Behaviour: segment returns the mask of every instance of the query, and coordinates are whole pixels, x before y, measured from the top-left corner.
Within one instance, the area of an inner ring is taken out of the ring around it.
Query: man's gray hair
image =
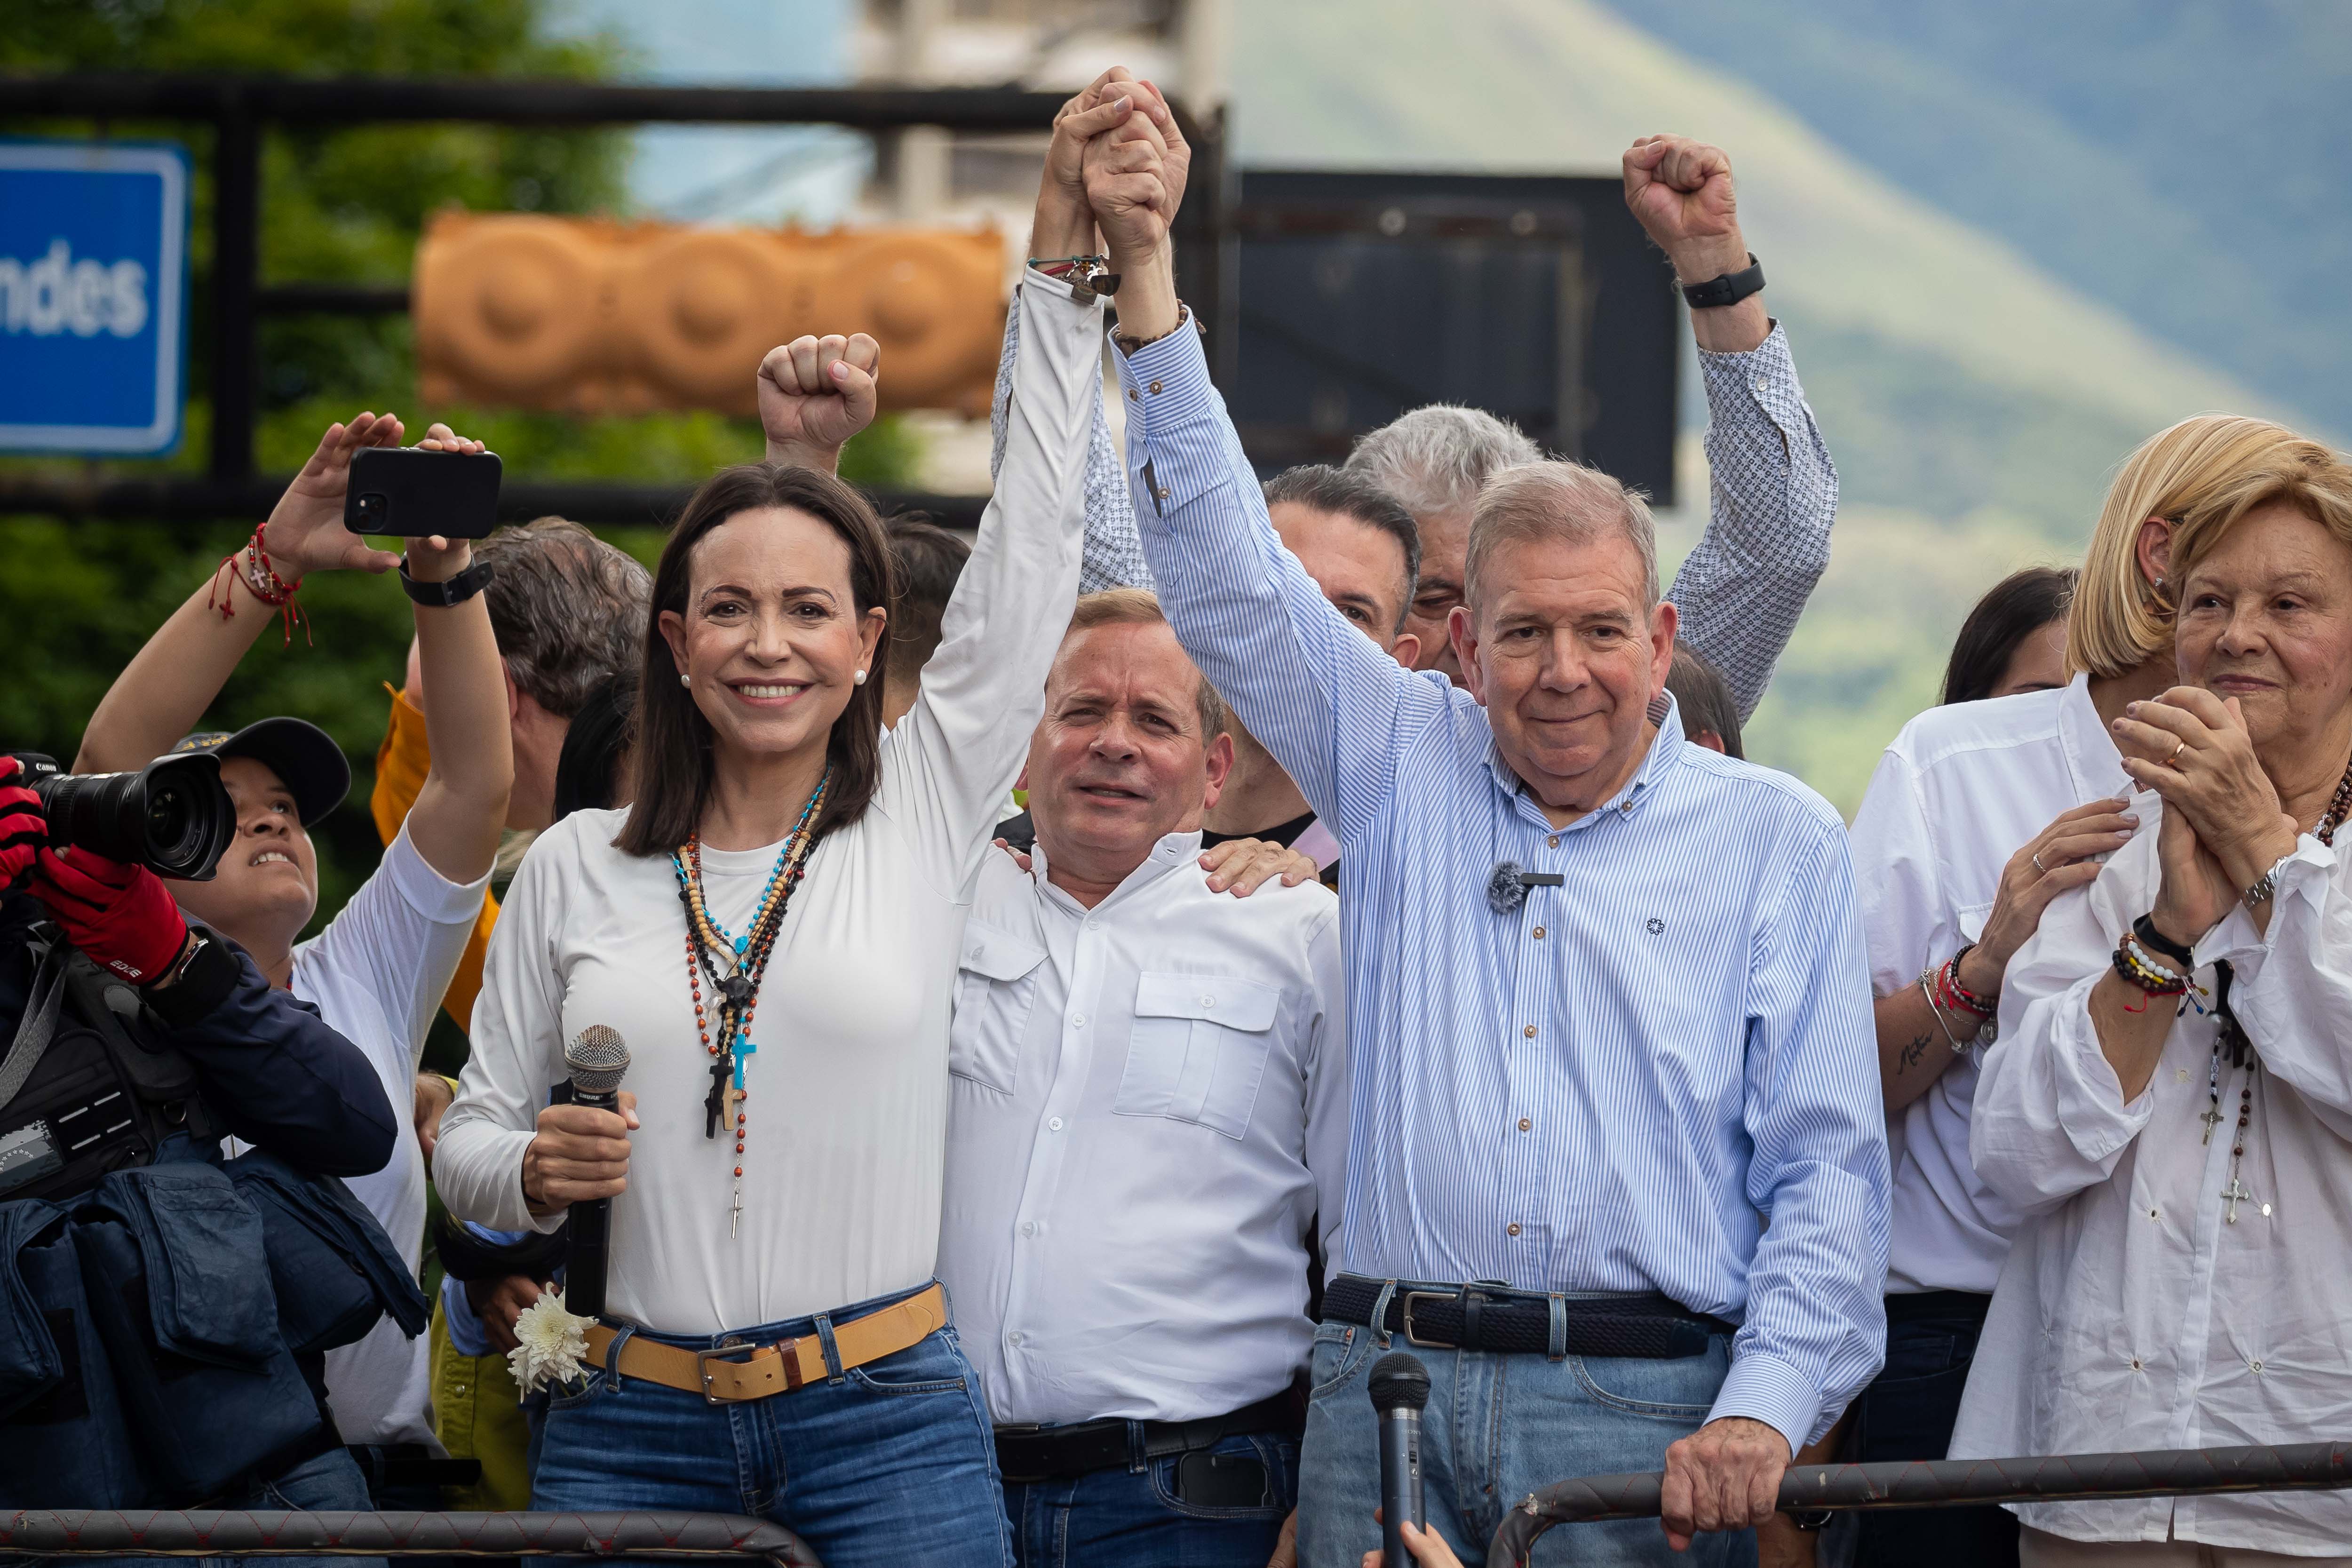
[[[1507,468],[1493,475],[1479,494],[1469,533],[1465,588],[1466,599],[1475,607],[1481,601],[1484,563],[1496,551],[1509,544],[1544,540],[1582,545],[1616,534],[1632,543],[1642,560],[1644,580],[1644,611],[1656,607],[1660,593],[1654,519],[1643,495],[1597,469],[1567,460],[1544,460]]]
[[[525,525],[501,527],[476,544],[473,556],[495,571],[484,595],[499,654],[517,687],[550,713],[566,719],[575,715],[595,688],[640,664],[648,626],[652,576],[642,563],[576,522],[546,516]]]
[[[1536,443],[1508,421],[1474,407],[1439,404],[1417,408],[1360,438],[1343,467],[1363,476],[1401,500],[1417,518],[1473,505],[1488,477],[1502,468],[1538,462],[1543,457]]]

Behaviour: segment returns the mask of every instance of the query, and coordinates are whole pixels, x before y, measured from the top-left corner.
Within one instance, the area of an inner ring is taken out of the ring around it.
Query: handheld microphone
[[[564,1307],[570,1311],[593,1320],[604,1311],[609,1244],[611,1199],[601,1198],[571,1205]],[[565,1048],[565,1063],[573,1089],[572,1103],[596,1110],[617,1110],[617,1090],[629,1063],[629,1052],[621,1036],[608,1026],[593,1025],[583,1030]]]
[[[1421,1415],[1429,1399],[1429,1375],[1416,1357],[1405,1352],[1392,1352],[1373,1363],[1369,1375],[1370,1399],[1379,1417],[1383,1563],[1398,1568],[1412,1562],[1401,1528],[1408,1518],[1418,1527],[1426,1528],[1419,1447]]]

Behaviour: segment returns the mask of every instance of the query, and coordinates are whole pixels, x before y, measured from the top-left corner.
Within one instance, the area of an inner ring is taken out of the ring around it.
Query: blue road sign
[[[184,150],[171,144],[0,139],[0,450],[77,452],[94,455],[155,456],[173,451],[181,438],[184,392],[189,162]]]

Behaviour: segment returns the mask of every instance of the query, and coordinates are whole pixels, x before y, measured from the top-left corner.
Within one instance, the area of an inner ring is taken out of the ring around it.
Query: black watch
[[[404,590],[415,603],[430,607],[454,607],[477,595],[488,586],[495,575],[492,564],[486,561],[477,561],[451,578],[436,582],[420,582],[410,575],[404,552],[397,573]]]
[[[1765,288],[1764,271],[1753,254],[1748,253],[1747,268],[1700,283],[1684,286],[1682,291],[1688,305],[1695,310],[1721,308],[1733,305]]]

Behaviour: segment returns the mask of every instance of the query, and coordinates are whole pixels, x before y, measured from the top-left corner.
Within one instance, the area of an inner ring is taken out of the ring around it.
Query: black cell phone
[[[479,539],[496,527],[503,464],[496,455],[426,451],[414,448],[366,447],[353,456],[342,521],[352,533]]]
[[[1257,1458],[1196,1451],[1181,1456],[1176,1471],[1177,1500],[1191,1506],[1221,1509],[1242,1509],[1272,1506],[1266,1467]]]

